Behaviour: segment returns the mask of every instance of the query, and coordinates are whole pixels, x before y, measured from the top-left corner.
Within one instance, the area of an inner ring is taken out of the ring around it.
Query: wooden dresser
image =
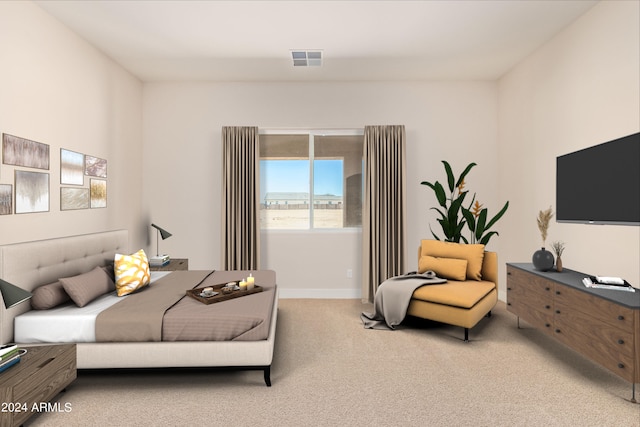
[[[560,273],[555,271],[543,272],[535,270],[531,263],[507,263],[507,309],[511,312],[531,325],[547,333],[574,350],[632,383],[632,401],[635,401],[635,383],[640,383],[640,290],[629,292],[615,290],[586,288],[581,281],[587,274],[565,269]]]

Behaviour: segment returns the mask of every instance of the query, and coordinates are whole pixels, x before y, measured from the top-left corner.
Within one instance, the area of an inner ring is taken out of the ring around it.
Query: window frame
[[[296,233],[305,232],[329,232],[358,231],[362,231],[362,223],[358,226],[328,227],[314,227],[314,184],[315,136],[364,136],[364,128],[275,128],[259,128],[259,135],[293,135],[308,134],[309,138],[309,189],[310,193],[309,208],[309,221],[308,228],[302,229],[298,229],[276,228],[272,229],[264,228],[260,225],[261,232],[292,232]],[[364,187],[361,194],[364,199]],[[363,163],[362,175],[364,173],[364,161]]]

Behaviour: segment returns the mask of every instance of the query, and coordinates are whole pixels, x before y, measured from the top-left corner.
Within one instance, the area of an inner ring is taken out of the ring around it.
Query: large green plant
[[[430,208],[437,211],[440,216],[438,220],[443,232],[445,241],[453,242],[476,243],[487,244],[493,235],[498,235],[497,231],[488,231],[504,214],[509,206],[507,201],[504,206],[495,216],[488,221],[488,210],[475,200],[475,193],[467,209],[463,205],[468,191],[464,189],[465,183],[465,178],[472,168],[478,164],[472,163],[467,166],[457,179],[456,179],[450,164],[442,160],[447,177],[448,194],[439,180],[432,183],[424,180],[421,184],[429,186],[434,192],[440,207]],[[466,225],[470,232],[470,239],[466,238],[462,233]],[[434,239],[441,240],[439,236],[429,227]]]

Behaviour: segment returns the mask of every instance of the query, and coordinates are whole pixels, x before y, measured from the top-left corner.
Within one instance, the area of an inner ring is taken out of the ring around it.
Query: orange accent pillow
[[[419,261],[418,271],[422,273],[426,271],[433,271],[438,277],[448,279],[460,281],[466,281],[467,261],[462,259],[448,258],[443,258],[428,256],[422,256]]]
[[[421,257],[426,256],[441,258],[450,258],[467,260],[466,277],[467,280],[482,280],[481,273],[484,255],[484,250],[485,246],[482,244],[463,244],[451,242],[446,242],[435,240],[422,240],[421,251]]]

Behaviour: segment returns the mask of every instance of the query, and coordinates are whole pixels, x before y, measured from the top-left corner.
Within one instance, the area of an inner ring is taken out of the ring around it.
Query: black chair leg
[[[468,328],[464,328],[464,342],[469,342],[468,335],[469,330]]]

